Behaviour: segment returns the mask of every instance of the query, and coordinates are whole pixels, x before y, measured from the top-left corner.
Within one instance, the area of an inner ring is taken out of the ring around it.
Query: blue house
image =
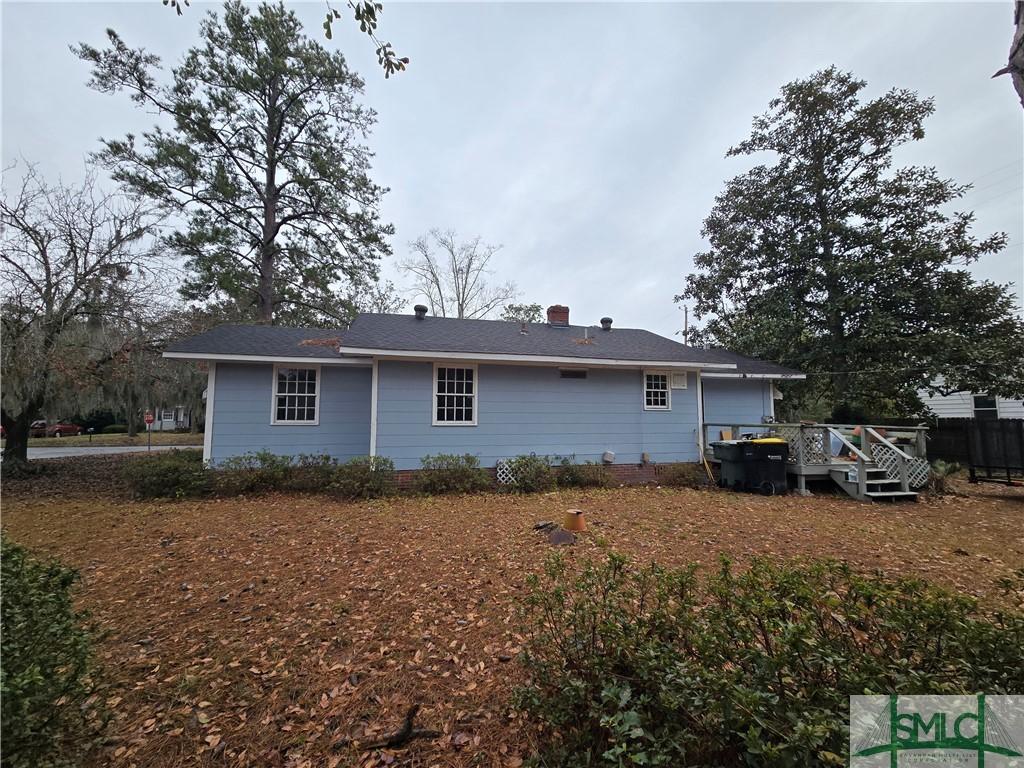
[[[570,325],[568,307],[550,306],[547,324],[428,317],[422,305],[411,315],[361,314],[347,330],[225,325],[169,346],[164,357],[207,362],[208,370],[204,459],[214,465],[230,457],[261,450],[282,454],[328,454],[340,460],[369,455],[390,457],[398,470],[418,470],[422,456],[441,453],[474,453],[485,467],[520,454],[556,455],[625,466],[700,461],[703,424],[759,423],[773,421],[778,379],[804,378],[796,371],[722,350],[690,347],[644,330],[616,328],[607,317],[597,326]]]

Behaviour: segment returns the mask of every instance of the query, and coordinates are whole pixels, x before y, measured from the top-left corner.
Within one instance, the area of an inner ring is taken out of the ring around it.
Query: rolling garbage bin
[[[733,490],[759,492],[769,495],[784,493],[787,489],[786,465],[788,456],[788,444],[784,439],[767,437],[744,440],[719,441],[712,443],[715,455],[721,462],[720,485]]]

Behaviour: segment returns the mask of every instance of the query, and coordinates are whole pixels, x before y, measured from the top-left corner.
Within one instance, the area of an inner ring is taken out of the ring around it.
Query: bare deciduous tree
[[[28,166],[17,192],[0,200],[0,222],[3,244],[0,253],[0,292],[2,296],[2,353],[3,388],[0,415],[7,437],[3,460],[25,461],[30,424],[42,408],[56,397],[55,381],[74,379],[73,368],[89,359],[89,341],[95,329],[132,313],[134,307],[145,301],[152,282],[161,277],[152,235],[163,214],[151,204],[140,199],[100,191],[91,172],[78,188],[47,184],[32,166]]]
[[[492,286],[487,279],[494,273],[489,267],[491,259],[502,247],[484,243],[479,235],[460,243],[454,231],[433,229],[410,244],[413,255],[401,263],[401,267],[413,276],[413,293],[426,299],[434,316],[468,319],[485,318],[493,312],[517,297],[519,293],[514,281]]]

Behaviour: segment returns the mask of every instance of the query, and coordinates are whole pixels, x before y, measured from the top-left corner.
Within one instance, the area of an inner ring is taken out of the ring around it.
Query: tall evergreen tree
[[[797,400],[810,395],[840,409],[893,415],[920,407],[918,388],[963,389],[1017,396],[1024,394],[1024,328],[1008,287],[974,279],[965,267],[984,255],[998,252],[1007,244],[1004,233],[979,239],[972,234],[973,213],[948,213],[948,206],[969,190],[928,167],[892,168],[895,148],[924,138],[924,120],[934,111],[932,101],[907,90],[893,90],[867,102],[860,97],[866,83],[832,67],[784,86],[765,114],[755,119],[750,137],[728,151],[728,156],[772,154],[769,160],[730,180],[719,195],[702,231],[711,248],[695,256],[696,272],[688,277],[681,299],[693,300],[698,317],[709,318],[701,334],[703,341],[780,361],[811,374],[793,393]]]
[[[371,153],[363,143],[375,120],[375,113],[356,103],[364,84],[341,55],[306,37],[296,16],[280,3],[249,8],[237,0],[228,0],[221,15],[209,12],[201,24],[202,44],[189,50],[166,82],[159,82],[160,59],[142,49],[131,50],[112,29],[108,31],[110,47],[102,51],[82,43],[74,52],[94,66],[90,86],[102,92],[127,91],[139,108],[156,111],[170,119],[137,139],[105,140],[99,158],[127,188],[155,199],[181,216],[185,226],[167,239],[185,259],[190,273],[182,294],[190,300],[230,301],[251,308],[257,321],[268,323],[295,315],[307,322],[311,318],[345,320],[351,309],[343,299],[347,285],[377,278],[377,261],[391,251],[385,239],[393,230],[379,221],[378,207],[384,190],[369,178]]]

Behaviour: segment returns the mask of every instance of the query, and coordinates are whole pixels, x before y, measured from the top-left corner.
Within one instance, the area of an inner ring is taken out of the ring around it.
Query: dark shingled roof
[[[339,357],[336,343],[340,336],[342,351],[362,349],[385,350],[392,352],[443,352],[602,359],[644,362],[665,362],[737,365],[733,368],[718,369],[723,373],[794,375],[800,372],[771,363],[748,358],[723,350],[687,346],[645,330],[618,328],[606,331],[599,327],[571,326],[552,326],[545,323],[528,323],[524,334],[522,323],[490,320],[465,320],[429,317],[418,319],[413,315],[379,314],[360,314],[347,331],[288,328],[272,326],[221,326],[209,332],[180,341],[170,346],[167,351],[177,353],[247,355],[282,357]]]
[[[215,354],[278,357],[340,357],[337,350],[342,334],[338,329],[316,329],[255,325],[221,325],[207,332],[180,340],[168,346],[166,351],[176,353],[191,353],[200,355]]]

